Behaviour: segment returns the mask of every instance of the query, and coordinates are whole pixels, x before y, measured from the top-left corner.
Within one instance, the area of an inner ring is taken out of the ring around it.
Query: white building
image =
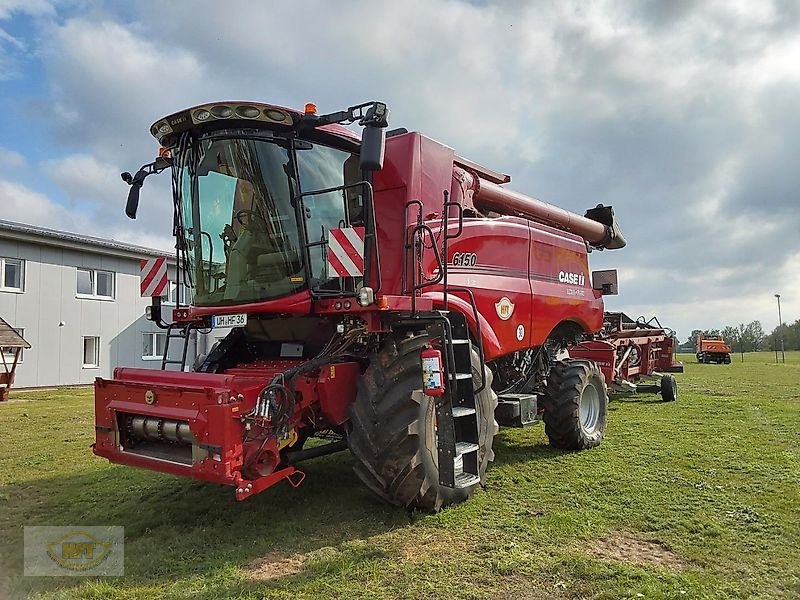
[[[89,384],[97,377],[112,377],[114,367],[123,366],[159,369],[166,334],[143,316],[150,299],[140,297],[140,259],[167,255],[163,252],[114,241],[62,232],[0,220],[0,316],[21,333],[32,347],[24,352],[17,369],[15,388]],[[198,351],[204,352],[218,335],[192,335],[186,363],[191,367]],[[183,340],[175,339],[170,344],[170,357],[179,356]],[[175,286],[170,283],[171,301],[164,304],[166,320],[174,302]],[[170,281],[175,281],[175,256],[168,256]]]

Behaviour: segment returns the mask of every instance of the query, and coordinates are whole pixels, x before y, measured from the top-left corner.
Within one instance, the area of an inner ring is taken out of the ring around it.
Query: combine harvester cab
[[[196,106],[158,120],[150,130],[163,147],[157,160],[122,178],[131,186],[125,213],[136,218],[142,184],[149,175],[171,170],[179,281],[193,289],[192,303],[164,315],[157,295],[147,314],[169,337],[161,370],[117,369],[112,380],[96,380],[96,454],[119,463],[230,485],[241,500],[285,479],[298,486],[304,476],[297,466],[301,461],[347,449],[353,457],[355,473],[374,494],[395,505],[431,511],[466,500],[484,479],[498,425],[522,427],[543,421],[552,446],[576,450],[596,447],[604,437],[607,414],[607,382],[595,360],[569,359],[565,349],[603,328],[603,294],[615,293],[616,272],[588,273],[588,249],[616,249],[626,245],[610,207],[596,206],[582,216],[507,189],[510,178],[462,158],[452,149],[417,132],[387,131],[389,110],[377,101],[320,116],[311,103],[301,112],[259,103],[218,102]],[[187,373],[186,344],[191,332],[223,327],[231,332]],[[168,360],[169,339],[183,341],[183,360]],[[363,127],[361,138],[340,125],[356,122]],[[313,436],[324,443],[304,445]]]
[[[599,334],[569,349],[570,356],[594,361],[600,366],[611,392],[624,393],[652,392],[660,393],[664,401],[675,401],[678,396],[677,382],[673,373],[683,373],[683,364],[675,359],[677,344],[674,332],[661,326],[656,317],[646,321],[642,318],[635,321],[622,312],[606,312],[604,319],[604,328]]]

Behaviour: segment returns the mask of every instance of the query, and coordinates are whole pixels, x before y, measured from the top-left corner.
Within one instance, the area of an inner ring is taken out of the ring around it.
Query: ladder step
[[[476,409],[468,407],[460,406],[456,406],[452,408],[452,417],[456,418],[468,416],[476,414]]]
[[[455,475],[455,488],[467,488],[480,483],[480,477],[476,475],[468,473],[463,472]]]
[[[479,449],[479,445],[474,443],[466,442],[458,442],[455,444],[456,448],[456,457],[473,452],[477,452]]]

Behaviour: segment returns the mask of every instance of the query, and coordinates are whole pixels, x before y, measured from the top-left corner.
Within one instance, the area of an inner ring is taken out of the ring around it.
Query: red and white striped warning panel
[[[328,269],[331,276],[348,277],[362,277],[364,273],[364,249],[365,227],[360,227],[349,228],[331,229],[329,233],[327,256]]]
[[[141,296],[145,297],[166,296],[168,292],[167,262],[165,257],[145,259],[140,261],[141,274],[140,284]]]

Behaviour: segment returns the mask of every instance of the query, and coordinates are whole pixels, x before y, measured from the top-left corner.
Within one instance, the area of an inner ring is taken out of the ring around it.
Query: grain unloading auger
[[[607,388],[600,368],[594,361],[566,359],[566,347],[603,328],[603,293],[615,293],[615,272],[603,272],[593,279],[588,272],[587,248],[619,248],[625,245],[610,208],[599,206],[580,216],[504,188],[510,178],[463,159],[450,148],[413,131],[387,131],[389,110],[374,101],[322,116],[312,104],[301,112],[259,103],[215,102],[191,108],[158,120],[150,130],[163,147],[158,160],[123,178],[132,185],[126,213],[135,219],[141,186],[147,176],[168,169],[172,172],[174,225],[178,252],[179,282],[192,287],[192,304],[175,308],[168,320],[156,298],[148,314],[171,335],[218,327],[226,336],[188,371],[117,369],[112,379],[96,381],[96,454],[115,462],[231,485],[241,500],[285,479],[298,486],[304,475],[297,466],[307,459],[349,448],[358,478],[379,497],[402,506],[433,510],[467,499],[484,477],[498,425],[526,426],[543,419],[551,445],[582,450],[600,444],[607,424]],[[361,138],[339,124],[355,122],[363,127]],[[305,446],[311,436],[326,442]]]

